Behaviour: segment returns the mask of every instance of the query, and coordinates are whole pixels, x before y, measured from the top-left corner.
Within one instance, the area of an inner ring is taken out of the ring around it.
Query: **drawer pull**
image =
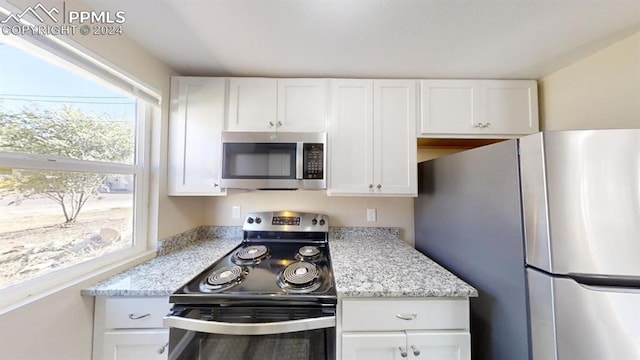
[[[158,347],[157,353],[159,354],[163,354],[168,346],[169,344],[170,343],[166,343],[165,345],[159,348]]]
[[[136,315],[133,313],[129,313],[131,314],[128,314],[129,319],[134,320],[142,319],[143,318],[147,317],[151,315],[151,313],[147,313],[143,315]]]
[[[403,320],[414,320],[417,316],[416,312],[411,314],[396,314],[396,317]]]

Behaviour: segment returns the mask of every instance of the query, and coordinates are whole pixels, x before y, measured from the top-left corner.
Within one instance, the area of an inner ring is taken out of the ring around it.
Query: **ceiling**
[[[538,79],[640,30],[640,0],[204,0],[85,0],[95,10],[126,11],[125,33],[181,75],[299,77],[409,78],[515,78]]]

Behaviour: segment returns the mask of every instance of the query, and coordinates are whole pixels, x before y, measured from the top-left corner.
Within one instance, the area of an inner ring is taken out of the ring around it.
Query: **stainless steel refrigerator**
[[[415,201],[415,247],[479,289],[479,297],[471,299],[472,358],[476,359],[597,360],[625,360],[640,359],[640,129],[545,132],[465,151],[419,164],[419,195]]]

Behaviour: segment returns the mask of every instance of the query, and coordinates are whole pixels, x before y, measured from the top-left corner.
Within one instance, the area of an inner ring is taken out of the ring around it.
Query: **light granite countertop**
[[[206,239],[196,242],[185,248],[165,255],[161,255],[81,291],[81,295],[94,296],[169,296],[176,290],[238,245],[242,240],[236,237],[230,238],[220,238]]]
[[[448,271],[432,260],[391,234],[384,236],[373,234],[369,236],[358,235],[329,240],[332,264],[338,295],[344,297],[478,297],[477,290]]]
[[[338,296],[345,297],[468,297],[477,296],[476,290],[431,260],[400,240],[398,228],[340,228],[330,230],[329,240],[333,269]],[[81,295],[92,296],[168,296],[191,279],[239,244],[241,240],[239,236],[213,237],[205,237],[204,240],[190,238],[186,247],[173,250],[83,290]]]

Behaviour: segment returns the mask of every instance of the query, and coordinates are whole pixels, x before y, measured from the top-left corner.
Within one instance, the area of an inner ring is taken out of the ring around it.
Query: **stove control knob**
[[[325,220],[323,219],[322,218],[319,222],[320,225],[323,226],[325,225]]]
[[[254,219],[251,217],[250,217],[247,219],[247,223],[252,224],[254,223]]]
[[[311,222],[313,226],[314,224],[314,226],[318,223],[317,219],[313,219]]]
[[[263,220],[259,217],[255,217],[257,218],[255,220],[256,224],[260,224],[262,221]]]

